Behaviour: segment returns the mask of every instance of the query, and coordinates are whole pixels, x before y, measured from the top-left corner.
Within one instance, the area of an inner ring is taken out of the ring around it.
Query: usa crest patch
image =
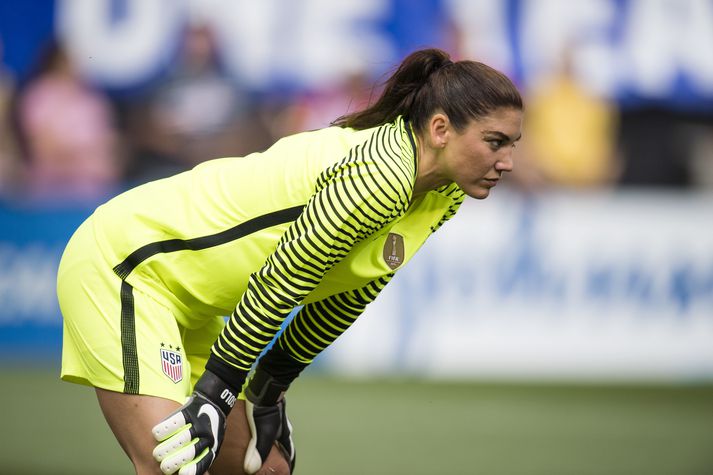
[[[182,356],[179,352],[162,348],[160,349],[162,370],[165,375],[175,383],[180,382],[183,378],[183,373]]]

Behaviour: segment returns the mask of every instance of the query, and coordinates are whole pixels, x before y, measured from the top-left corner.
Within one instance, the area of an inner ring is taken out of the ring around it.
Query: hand
[[[294,470],[296,458],[296,452],[292,436],[292,426],[286,414],[286,403],[284,396],[287,386],[278,383],[258,366],[255,375],[246,388],[246,414],[251,433],[251,438],[244,458],[244,469],[247,474],[253,474],[258,471],[266,459],[275,441],[290,465],[290,473]]]
[[[227,416],[235,402],[236,393],[214,374],[207,370],[197,383],[193,394],[183,407],[173,413],[152,429],[155,439],[160,442],[153,451],[154,458],[159,462],[163,473],[169,475],[178,471],[179,475],[203,475],[215,459],[224,437]]]

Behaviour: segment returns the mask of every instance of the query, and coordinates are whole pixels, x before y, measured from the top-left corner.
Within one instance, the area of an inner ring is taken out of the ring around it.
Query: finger
[[[259,453],[255,447],[256,439],[254,436],[250,441],[245,455],[244,462],[244,471],[249,475],[255,474],[259,470],[263,463],[263,461]]]
[[[287,449],[284,444],[280,443],[281,442],[276,442],[278,448],[281,454],[289,466],[291,474],[294,470],[296,462],[296,455],[292,449],[292,451]]]
[[[165,440],[184,428],[188,424],[182,411],[178,411],[171,415],[152,428],[152,432],[156,441],[161,441]]]
[[[251,475],[259,471],[267,458],[274,443],[270,442],[268,446],[264,442],[269,439],[257,435],[253,435],[250,440],[247,447],[244,460],[244,470],[247,474]],[[290,463],[290,459],[285,455],[286,460]],[[280,449],[280,444],[278,443],[278,449]],[[273,436],[271,440],[275,440]]]
[[[197,458],[193,462],[183,466],[180,470],[178,475],[201,475],[205,473],[209,468],[213,461],[215,454],[211,450],[207,449]]]
[[[208,449],[208,442],[203,439],[194,439],[194,442],[185,447],[175,452],[171,453],[162,461],[160,466],[162,471],[166,474],[171,474],[185,466],[204,458]]]
[[[278,441],[276,444],[281,454],[290,467],[290,472],[294,471],[296,460],[296,455],[292,447],[289,448],[284,444]]]
[[[282,450],[291,466],[291,469],[294,470],[294,466],[296,455],[295,446],[293,436],[293,427],[287,415],[286,408],[286,402],[283,398],[281,402],[282,408],[281,407],[282,421],[282,427],[280,436],[277,441],[278,445]]]
[[[244,461],[244,469],[246,473],[253,474],[258,471],[267,457],[276,438],[280,425],[280,415],[277,406],[264,407],[256,406],[248,400],[246,400],[246,416],[249,427],[250,427],[251,437],[246,450]]]
[[[169,455],[190,444],[193,438],[190,429],[191,425],[188,425],[180,432],[174,435],[155,447],[153,451],[153,456],[156,461],[161,462]]]
[[[293,470],[296,459],[296,455],[294,443],[291,436],[283,436],[275,442],[276,443],[281,452],[290,465]]]
[[[274,443],[281,431],[282,423],[282,414],[279,406],[255,406],[248,401],[247,406],[248,421],[253,432],[253,435],[256,439],[256,448],[260,453],[263,459],[266,459]]]

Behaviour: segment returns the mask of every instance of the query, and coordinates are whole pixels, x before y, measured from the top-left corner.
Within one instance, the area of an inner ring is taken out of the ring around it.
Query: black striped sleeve
[[[411,145],[404,134],[404,124],[400,123],[378,127],[367,141],[352,149],[345,158],[322,172],[316,183],[315,192],[300,215],[289,227],[261,269],[250,276],[246,290],[221,335],[212,348],[213,354],[222,361],[242,371],[249,369],[261,351],[273,338],[285,318],[319,283],[327,271],[347,254],[355,244],[377,231],[404,213],[408,205],[414,184],[415,164]],[[345,312],[353,303],[345,299],[344,306],[331,301],[322,303],[322,310],[336,317],[327,327],[306,327],[298,329],[306,334],[302,340],[314,345],[313,350],[321,348],[349,326],[356,316],[354,312]],[[359,301],[362,296],[342,297]]]
[[[350,327],[355,320],[363,313],[367,304],[374,300],[379,293],[388,283],[394,274],[392,273],[386,276],[371,282],[361,289],[342,293],[327,298],[323,300],[305,305],[285,329],[276,342],[279,347],[298,361],[308,364],[323,350]]]

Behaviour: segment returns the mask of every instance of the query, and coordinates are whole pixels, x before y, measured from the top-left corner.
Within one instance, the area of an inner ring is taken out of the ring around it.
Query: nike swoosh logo
[[[220,422],[220,418],[216,408],[209,404],[203,404],[198,413],[198,418],[202,415],[207,415],[209,419],[210,423],[211,431],[213,435],[214,439],[214,443],[212,449],[214,455],[217,451],[218,445],[218,426]]]

